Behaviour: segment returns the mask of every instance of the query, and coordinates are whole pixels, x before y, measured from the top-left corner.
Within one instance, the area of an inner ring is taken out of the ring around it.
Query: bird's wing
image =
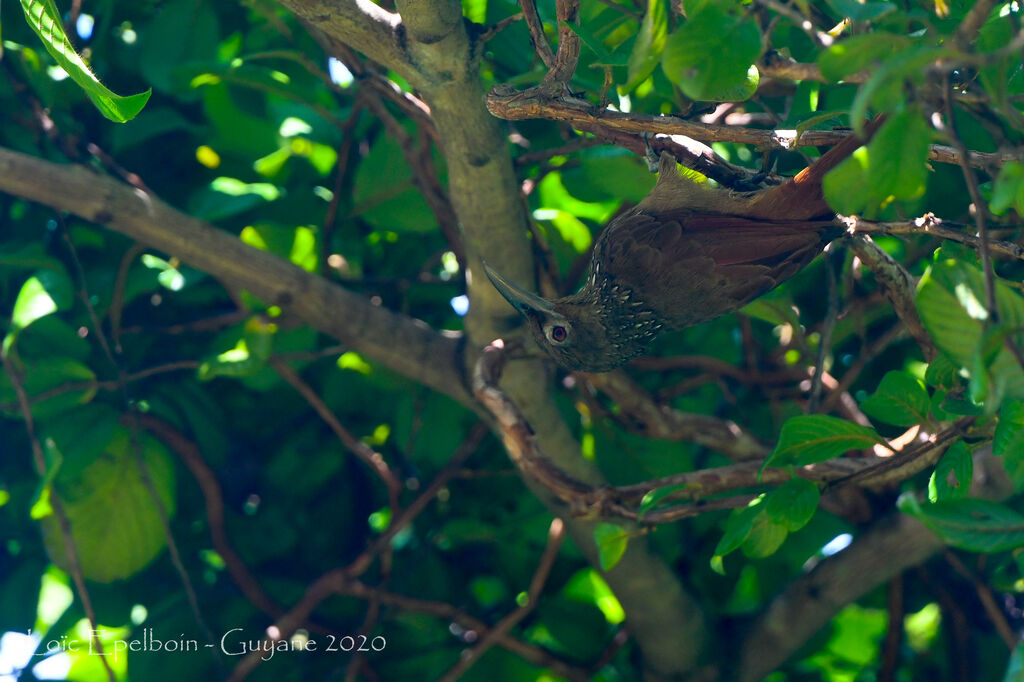
[[[656,216],[638,212],[623,216],[615,221],[604,231],[597,247],[606,263],[617,261],[633,261],[654,266],[695,258],[709,258],[716,265],[776,265],[794,253],[810,246],[818,247],[835,232],[828,221],[788,221],[784,223],[754,220],[731,216],[684,213]]]
[[[719,215],[675,213],[671,215],[653,216],[638,211],[621,217],[608,226],[595,247],[594,264],[606,269],[608,275],[641,293],[646,303],[672,321],[671,326],[680,327],[706,320],[736,309],[795,274],[819,252],[827,239],[830,223],[821,221],[802,221],[779,223]]]

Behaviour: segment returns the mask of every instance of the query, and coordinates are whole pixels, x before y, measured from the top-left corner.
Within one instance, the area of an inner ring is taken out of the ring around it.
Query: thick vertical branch
[[[398,0],[396,4],[405,36],[404,53],[417,72],[406,76],[429,106],[447,165],[450,199],[463,231],[468,266],[467,281],[470,309],[465,321],[468,338],[466,363],[474,362],[479,348],[507,332],[515,313],[481,274],[483,257],[516,281],[533,281],[533,260],[527,236],[527,221],[510,157],[505,129],[484,107],[484,91],[478,68],[479,46],[468,34],[461,18],[461,4],[455,0]],[[637,539],[607,579],[626,610],[631,630],[644,653],[646,666],[658,676],[677,677],[692,674],[705,642],[702,615],[698,605],[684,593],[674,575],[659,557],[650,552],[643,539]],[[503,386],[522,409],[554,464],[584,481],[599,482],[600,474],[580,456],[580,446],[572,437],[551,398],[549,377],[539,361],[515,362],[506,373]],[[564,26],[556,60],[565,67],[560,72],[567,80],[575,66],[580,44],[571,30]],[[379,60],[365,40],[365,22],[355,22],[361,29],[360,45],[350,40],[342,24],[321,21],[316,25],[334,40],[349,44]],[[574,520],[567,522],[567,531],[592,562],[598,563],[591,525]],[[561,0],[558,17],[574,22],[577,10],[575,0]],[[557,510],[556,501],[541,497]],[[314,23],[307,10],[300,15]]]

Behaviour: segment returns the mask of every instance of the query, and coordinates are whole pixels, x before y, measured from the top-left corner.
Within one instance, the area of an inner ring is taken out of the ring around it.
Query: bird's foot
[[[646,131],[641,134],[644,142],[644,156],[649,170],[652,174],[658,172],[659,168],[660,156],[653,148],[650,143],[650,134]]]

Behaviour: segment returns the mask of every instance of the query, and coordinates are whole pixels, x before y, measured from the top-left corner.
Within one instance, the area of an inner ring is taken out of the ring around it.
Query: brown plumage
[[[596,372],[608,371],[643,353],[651,340],[660,332],[688,327],[734,311],[788,279],[809,263],[838,232],[833,221],[835,216],[823,199],[821,184],[824,174],[854,152],[863,142],[851,135],[784,185],[753,193],[742,194],[704,187],[680,176],[673,157],[662,154],[657,185],[637,206],[608,224],[595,243],[588,278],[579,293],[551,301],[537,297],[485,266],[492,283],[525,318],[535,339],[559,364],[569,369]],[[865,127],[869,137],[882,121],[878,118]]]

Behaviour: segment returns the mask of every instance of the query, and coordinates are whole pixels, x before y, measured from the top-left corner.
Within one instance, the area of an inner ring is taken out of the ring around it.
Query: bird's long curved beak
[[[493,269],[483,262],[484,271],[493,285],[512,306],[522,315],[528,316],[532,313],[541,312],[549,313],[553,312],[551,304],[544,299],[522,288]]]

